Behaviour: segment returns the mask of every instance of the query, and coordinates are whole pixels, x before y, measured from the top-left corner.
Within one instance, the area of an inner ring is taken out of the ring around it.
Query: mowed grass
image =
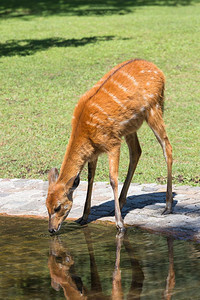
[[[1,30],[0,41],[0,103],[1,113],[0,117],[1,131],[0,178],[40,178],[46,180],[48,170],[52,167],[60,168],[71,131],[71,119],[74,107],[81,95],[90,88],[108,71],[117,64],[132,58],[142,58],[154,62],[165,74],[167,82],[165,95],[165,109],[164,118],[168,135],[173,148],[173,183],[180,184],[198,185],[200,179],[199,156],[200,145],[199,140],[200,127],[199,116],[200,92],[199,84],[200,54],[200,32],[200,4],[196,1],[124,1],[97,1],[94,6],[91,1],[68,1],[58,2],[55,6],[52,0],[40,2],[24,1],[18,6],[18,1],[13,1],[16,5],[12,7],[5,3],[0,5],[0,26]],[[149,127],[145,123],[138,133],[143,152],[132,182],[157,182],[166,183],[166,165],[161,148]],[[106,155],[102,155],[99,160],[95,181],[108,181],[108,165]],[[124,141],[121,152],[120,170],[119,179],[123,181],[127,171],[129,159],[127,147]],[[81,177],[82,181],[87,179],[87,171],[85,167]]]

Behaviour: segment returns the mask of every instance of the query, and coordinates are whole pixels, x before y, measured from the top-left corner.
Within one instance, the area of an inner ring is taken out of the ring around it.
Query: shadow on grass
[[[0,43],[0,57],[5,56],[11,56],[18,55],[23,56],[32,55],[38,51],[42,51],[53,47],[75,47],[84,46],[88,44],[92,44],[103,41],[109,41],[114,39],[116,37],[112,36],[95,36],[93,37],[86,37],[79,39],[65,39],[57,37],[52,38],[48,38],[39,40],[35,39],[35,40],[31,39],[15,40],[10,40],[4,43]]]
[[[133,11],[135,7],[142,6],[148,6],[152,5],[159,6],[168,6],[189,5],[195,2],[198,2],[198,0],[123,0],[95,0],[97,1],[89,0],[36,0],[1,0],[0,9],[0,16],[5,18],[14,17],[34,16],[63,15],[74,15],[78,16],[101,15],[122,14],[121,15],[129,13]]]

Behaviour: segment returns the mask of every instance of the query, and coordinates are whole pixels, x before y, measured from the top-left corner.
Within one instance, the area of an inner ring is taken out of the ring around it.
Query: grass
[[[131,58],[142,58],[152,61],[163,70],[167,78],[165,111],[164,118],[167,130],[173,149],[174,162],[173,169],[173,183],[180,184],[198,185],[200,180],[199,157],[199,134],[200,130],[199,117],[199,58],[200,49],[199,45],[200,11],[200,5],[198,1],[138,1],[94,1],[59,1],[19,1],[15,0],[11,2],[1,1],[0,5],[1,27],[0,54],[0,78],[1,82],[0,91],[1,152],[0,173],[0,178],[36,178],[47,179],[47,172],[52,166],[60,167],[70,133],[71,118],[74,107],[80,96],[87,90],[100,78],[115,65]],[[139,137],[143,152],[133,182],[166,182],[166,167],[161,149],[150,129],[144,124],[139,131]],[[108,180],[107,156],[102,156],[99,160],[95,179],[99,181]],[[125,179],[128,163],[128,151],[124,142],[121,153],[120,174],[120,180]],[[86,179],[86,169],[84,169],[81,179]]]

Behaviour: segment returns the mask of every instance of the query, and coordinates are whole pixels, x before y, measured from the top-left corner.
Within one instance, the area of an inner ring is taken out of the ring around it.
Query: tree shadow
[[[39,39],[33,39],[13,40],[9,40],[4,43],[0,43],[0,57],[5,56],[12,56],[16,55],[23,56],[32,55],[37,52],[41,51],[54,47],[75,47],[84,46],[88,44],[93,44],[98,42],[107,41],[113,40],[116,37],[112,36],[94,36],[92,37],[86,37],[79,39],[65,39],[58,37],[42,39],[38,40]]]
[[[132,12],[136,7],[143,6],[149,6],[153,5],[158,6],[168,6],[189,5],[195,2],[198,2],[198,0],[123,0],[95,0],[97,1],[89,0],[59,0],[55,1],[51,0],[14,0],[10,1],[6,0],[1,0],[0,9],[0,16],[6,18],[15,17],[34,16],[63,15],[74,16],[107,15],[116,14],[123,15]]]

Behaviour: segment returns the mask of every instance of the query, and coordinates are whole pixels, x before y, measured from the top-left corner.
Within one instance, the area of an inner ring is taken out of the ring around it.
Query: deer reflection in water
[[[168,237],[167,240],[168,247],[169,265],[168,275],[166,281],[166,288],[164,292],[164,299],[166,300],[170,300],[172,296],[173,290],[175,286],[175,277],[174,264],[173,247],[173,239],[172,237]]]
[[[74,268],[74,260],[62,243],[58,236],[54,236],[50,244],[50,250],[48,263],[51,279],[51,285],[57,292],[62,287],[65,297],[70,300],[89,299],[103,300],[111,299],[115,300],[130,299],[140,299],[140,297],[142,290],[144,278],[144,274],[139,262],[135,257],[134,250],[129,241],[127,234],[121,233],[117,234],[116,239],[116,254],[115,265],[112,280],[112,292],[110,296],[104,294],[103,292],[95,258],[93,245],[90,231],[88,227],[84,227],[83,230],[88,250],[90,262],[91,285],[91,289],[89,290],[84,286],[81,278],[75,275]],[[120,264],[120,256],[122,244],[124,247],[130,260],[132,275],[130,288],[128,292],[124,295],[122,287]],[[171,298],[173,289],[175,285],[175,278],[173,256],[173,239],[169,238],[167,240],[168,244],[169,258],[169,269],[166,284],[166,288],[163,294],[163,299],[170,300]]]
[[[78,277],[71,275],[71,272],[73,268],[74,264],[73,258],[71,256],[63,246],[59,238],[58,237],[54,237],[50,244],[50,251],[49,255],[48,264],[49,269],[51,278],[51,285],[54,290],[59,291],[60,287],[62,287],[65,295],[66,299],[80,299],[80,295],[84,295],[83,286],[80,277]],[[87,298],[82,298],[85,299]]]

